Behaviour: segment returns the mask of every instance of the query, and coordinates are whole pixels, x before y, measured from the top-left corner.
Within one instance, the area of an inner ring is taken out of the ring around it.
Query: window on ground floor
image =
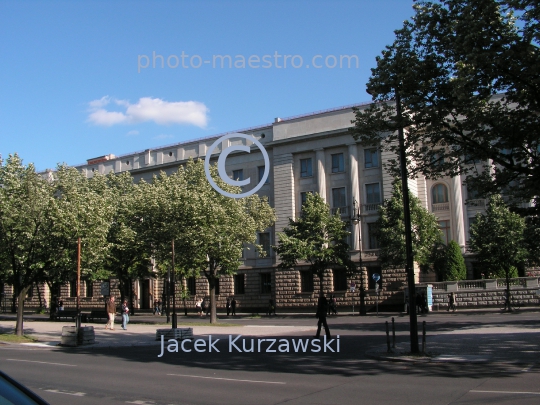
[[[245,274],[237,274],[235,275],[234,276],[234,294],[237,295],[241,294],[245,294]]]
[[[190,296],[194,297],[196,294],[196,278],[194,277],[190,277],[188,278],[187,279],[187,289],[190,295]]]
[[[272,288],[271,279],[271,273],[261,273],[260,276],[261,286],[260,291],[261,289],[261,294],[271,294],[271,286]]]
[[[336,291],[343,291],[347,290],[347,275],[345,270],[343,269],[334,269],[333,272],[333,290]]]
[[[311,272],[312,271],[300,271],[301,292],[305,293],[314,291],[313,276]]]

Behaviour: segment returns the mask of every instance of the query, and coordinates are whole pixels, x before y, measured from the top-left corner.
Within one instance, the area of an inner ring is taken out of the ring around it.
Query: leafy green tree
[[[132,287],[133,279],[142,279],[150,275],[152,250],[151,245],[145,237],[143,219],[144,206],[147,201],[142,191],[142,187],[133,183],[133,177],[127,172],[117,175],[112,173],[107,176],[107,186],[110,192],[110,197],[113,201],[112,207],[114,211],[107,236],[109,247],[104,265],[104,269],[109,272],[111,276],[118,279],[122,301],[128,296],[133,308],[134,297]]]
[[[175,271],[180,270],[181,274],[197,276],[202,273],[207,278],[210,288],[211,323],[217,322],[215,292],[216,283],[220,276],[234,274],[239,267],[243,246],[255,242],[257,232],[272,226],[275,220],[275,214],[265,198],[261,198],[256,195],[237,199],[224,196],[213,189],[206,178],[203,160],[195,162],[190,161],[176,173],[170,176],[161,175],[154,179],[155,191],[155,198],[150,205],[150,221],[153,232],[158,257],[163,261],[170,256],[170,241],[175,240]],[[238,188],[232,187],[223,182],[217,174],[217,167],[211,166],[212,177],[222,189],[231,192],[237,192]]]
[[[76,169],[65,165],[59,165],[51,182],[54,187],[54,193],[55,197],[52,203],[51,215],[54,225],[47,247],[48,255],[45,262],[46,278],[52,293],[51,300],[55,300],[59,285],[63,284],[68,280],[75,280],[77,273],[78,238],[81,238],[81,278],[91,281],[108,278],[111,274],[105,268],[110,246],[107,237],[113,220],[114,202],[105,176],[96,174],[90,179]]]
[[[379,215],[376,234],[380,247],[379,259],[383,268],[404,268],[406,264],[405,229],[404,219],[403,196],[399,181],[394,181],[393,186],[392,198],[386,201],[379,209]],[[412,229],[412,245],[414,261],[422,267],[428,266],[431,262],[433,250],[442,237],[436,217],[424,208],[418,198],[409,193]]]
[[[43,281],[44,256],[47,252],[47,240],[53,225],[51,218],[51,209],[54,191],[50,184],[36,172],[33,164],[25,165],[16,153],[9,156],[5,163],[0,160],[0,254],[2,279],[14,287],[14,304],[17,299],[17,317],[15,330],[17,335],[22,336],[23,326],[24,300],[28,291],[32,287],[33,283]]]
[[[320,293],[323,294],[323,284],[325,270],[337,267],[345,267],[349,273],[356,272],[356,267],[350,259],[349,246],[346,241],[346,237],[349,233],[346,229],[346,224],[342,221],[339,213],[331,215],[329,207],[318,194],[309,193],[303,206],[301,216],[297,220],[289,219],[289,225],[278,235],[279,239],[278,245],[273,247],[282,259],[279,267],[283,269],[292,269],[300,262],[307,262],[312,275],[316,275],[320,282]]]
[[[438,259],[435,265],[434,265],[439,281],[455,281],[467,279],[467,271],[461,249],[457,242],[451,240],[446,247],[443,243],[442,246],[442,254]],[[439,252],[440,248],[435,250]]]
[[[475,255],[476,260],[496,278],[505,278],[507,287],[506,292],[508,301],[510,297],[510,278],[517,276],[517,268],[523,264],[528,256],[524,241],[525,220],[517,214],[510,211],[500,195],[494,195],[490,199],[485,215],[477,214],[475,222],[471,225],[470,234],[470,249]],[[511,306],[507,305],[508,310]]]
[[[439,1],[419,1],[414,5],[415,16],[396,32],[396,40],[381,53],[367,85],[375,103],[364,109],[357,109],[352,135],[366,145],[380,145],[382,149],[398,152],[396,128],[407,127],[406,145],[409,160],[415,163],[410,167],[411,175],[422,174],[429,178],[466,174],[468,186],[484,196],[503,191],[514,198],[515,202],[537,200],[540,195],[540,93],[539,10],[538,3],[525,0],[443,0]],[[397,117],[395,105],[399,102],[405,114],[401,118]],[[398,161],[390,161],[395,169]],[[538,203],[530,210],[538,210]],[[495,171],[490,170],[492,162]]]

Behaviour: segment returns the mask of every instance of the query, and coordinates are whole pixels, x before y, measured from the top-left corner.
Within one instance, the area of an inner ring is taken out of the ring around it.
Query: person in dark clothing
[[[232,316],[235,316],[236,314],[236,308],[237,302],[233,296],[233,298],[231,302],[231,308]]]
[[[338,312],[337,311],[336,299],[333,293],[330,298],[329,309],[329,315],[331,311],[334,315],[337,315]]]
[[[272,314],[276,315],[275,311],[275,307],[274,303],[272,299],[269,300],[268,312],[268,316],[271,316]]]
[[[318,325],[317,332],[314,338],[320,338],[321,326],[324,326],[326,335],[329,340],[331,337],[329,328],[327,324],[326,318],[328,310],[328,303],[326,297],[322,293],[318,301],[317,311],[316,316],[318,319]]]
[[[231,307],[231,303],[230,298],[227,298],[226,305],[226,311],[228,317],[230,314]]]

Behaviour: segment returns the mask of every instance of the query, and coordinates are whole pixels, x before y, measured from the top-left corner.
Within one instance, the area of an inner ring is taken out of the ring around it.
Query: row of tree
[[[90,180],[76,169],[62,165],[48,175],[37,174],[32,164],[27,165],[15,154],[0,162],[0,276],[2,281],[15,287],[14,302],[18,301],[16,333],[20,335],[23,331],[24,300],[29,289],[37,283],[47,283],[54,295],[60,285],[75,278],[77,258],[77,238],[82,240],[81,269],[82,277],[89,281],[115,278],[119,280],[122,299],[131,294],[132,279],[148,276],[153,259],[163,274],[172,264],[172,244],[174,243],[176,256],[174,273],[180,278],[204,274],[209,280],[213,323],[216,319],[214,290],[217,278],[224,274],[233,274],[240,264],[242,248],[254,245],[257,231],[263,231],[274,223],[275,216],[266,199],[254,195],[246,198],[236,199],[223,196],[214,190],[206,179],[203,161],[195,162],[191,161],[169,177],[163,173],[154,178],[152,183],[140,182],[136,185],[129,173],[102,175],[96,174]],[[217,174],[212,174],[222,189],[235,193],[237,189],[222,182]]]

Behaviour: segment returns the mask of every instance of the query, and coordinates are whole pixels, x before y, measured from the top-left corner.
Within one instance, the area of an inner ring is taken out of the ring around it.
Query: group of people
[[[107,329],[114,330],[114,323],[117,307],[116,309],[115,297],[111,296],[106,304],[106,309],[108,316],[108,321],[105,327]],[[122,329],[127,331],[127,325],[129,322],[129,315],[130,311],[129,309],[128,300],[125,298],[121,306],[122,322]]]
[[[195,306],[198,314],[201,318],[205,313],[205,317],[209,315],[211,309],[210,304],[207,299],[200,298],[196,302]],[[227,316],[236,316],[236,311],[237,301],[233,296],[232,299],[228,297],[226,303],[226,308]]]

